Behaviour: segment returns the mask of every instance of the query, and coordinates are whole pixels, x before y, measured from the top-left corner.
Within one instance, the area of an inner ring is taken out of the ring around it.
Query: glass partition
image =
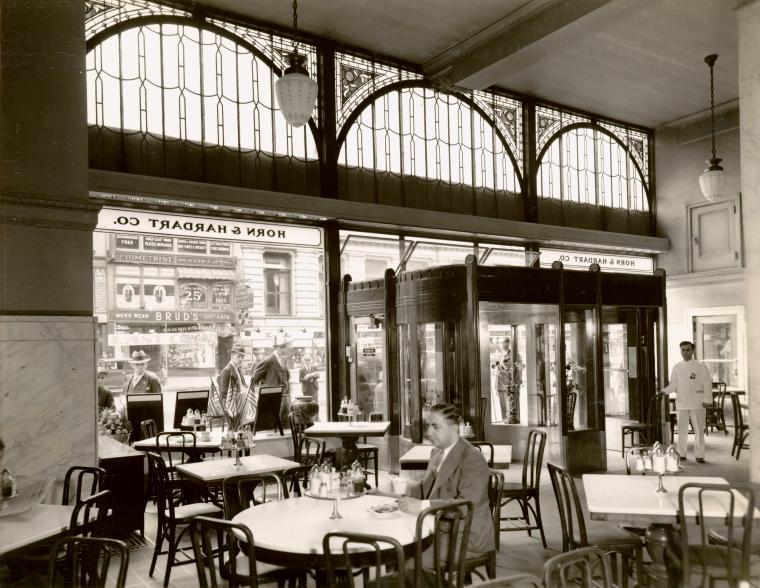
[[[384,375],[386,371],[385,358],[384,331],[383,319],[369,316],[353,318],[356,349],[356,362],[357,404],[361,411],[363,418],[369,420],[370,413],[378,413],[383,415],[383,420],[387,419],[387,400],[385,380]]]
[[[398,326],[399,371],[400,395],[400,419],[402,436],[408,439],[411,439],[413,408],[412,403],[412,380],[410,356],[409,325],[403,324]]]
[[[628,334],[628,326],[624,323],[602,323],[602,349],[605,403],[606,416],[616,416],[627,417],[629,412],[629,365],[627,348]]]
[[[490,398],[490,423],[533,426],[554,425],[558,424],[556,364],[558,352],[556,338],[558,318],[557,307],[549,305],[533,305],[489,302],[481,302],[479,311],[481,350],[482,395]]]
[[[597,430],[598,426],[596,414],[597,398],[595,383],[596,314],[593,308],[567,308],[564,313],[565,347],[565,367],[564,371],[566,400],[564,413],[567,431],[589,429]]]

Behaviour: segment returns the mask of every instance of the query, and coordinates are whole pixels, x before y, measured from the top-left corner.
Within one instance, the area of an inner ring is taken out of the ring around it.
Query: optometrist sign
[[[97,230],[121,233],[139,233],[167,237],[200,238],[253,243],[316,246],[321,245],[321,229],[287,224],[278,224],[248,221],[237,221],[233,219],[201,216],[193,216],[147,211],[129,210],[104,207],[99,214]],[[157,244],[163,241],[155,240]]]
[[[599,265],[601,271],[612,272],[644,274],[652,274],[654,270],[654,264],[652,258],[640,256],[632,256],[604,253],[570,250],[557,250],[540,248],[540,267],[550,267],[554,261],[560,261],[565,269],[578,269],[587,270],[591,264],[595,263]]]

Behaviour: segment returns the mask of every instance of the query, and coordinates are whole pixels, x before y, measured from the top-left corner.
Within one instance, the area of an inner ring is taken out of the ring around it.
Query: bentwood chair
[[[491,513],[494,528],[495,550],[486,553],[477,557],[467,558],[464,565],[466,574],[474,573],[482,579],[485,580],[483,576],[477,569],[485,565],[487,575],[490,580],[496,578],[496,556],[500,547],[500,510],[502,499],[503,484],[504,484],[502,472],[492,469],[489,471],[488,484],[488,490],[489,506]]]
[[[730,394],[734,418],[734,436],[731,453],[738,461],[742,449],[748,449],[749,445],[747,441],[749,433],[749,427],[744,421],[746,407],[741,404],[739,396],[734,393]]]
[[[284,584],[284,580],[293,576],[293,571],[257,561],[255,554],[255,542],[252,533],[248,527],[228,521],[211,518],[204,516],[197,516],[190,522],[189,530],[200,588],[220,588],[224,586],[248,586],[256,588],[261,584],[270,583]]]
[[[663,405],[665,400],[665,395],[662,393],[656,393],[650,398],[644,420],[637,422],[627,422],[621,426],[621,455],[625,457],[626,449],[632,447],[639,445],[651,446],[657,439],[662,416]],[[625,443],[628,439],[629,443]]]
[[[154,419],[148,419],[141,421],[140,426],[142,434],[142,439],[147,439],[155,437],[158,435],[158,431],[156,423]]]
[[[96,587],[101,588],[107,585],[116,588],[124,588],[129,564],[129,550],[124,542],[116,539],[68,536],[57,540],[51,549],[48,564],[49,588],[59,587],[74,588]],[[109,575],[113,581],[106,584]],[[60,553],[66,553],[64,558],[59,557]]]
[[[513,574],[477,584],[477,588],[544,588],[543,580],[540,577],[525,573]]]
[[[427,507],[418,514],[416,525],[414,587],[428,586],[435,588],[463,588],[466,555],[474,509],[472,501],[458,500],[448,501],[444,505]],[[430,552],[431,563],[423,554],[425,533],[428,517],[433,517],[433,540]]]
[[[304,430],[309,426],[307,419],[302,413],[290,413],[289,420],[293,445],[294,459],[303,465],[308,465],[321,464],[325,458],[327,453],[325,442],[319,439],[303,435]]]
[[[470,444],[477,448],[485,457],[489,468],[494,468],[494,449],[493,445],[489,442],[485,441],[471,441]]]
[[[543,567],[543,577],[545,586],[550,587],[614,588],[613,575],[611,571],[610,559],[606,553],[597,547],[583,547],[548,558]]]
[[[710,587],[717,581],[726,581],[730,587],[739,586],[741,581],[760,578],[760,556],[751,554],[752,527],[755,511],[755,499],[753,490],[742,490],[746,497],[746,507],[740,510],[736,504],[736,490],[726,485],[712,484],[688,483],[680,487],[678,497],[678,522],[680,530],[680,543],[672,548],[676,557],[670,559],[681,572],[681,585],[688,586],[696,576],[703,587],[708,579]],[[705,504],[718,500],[726,507],[726,512],[735,515],[716,519],[705,516]],[[725,533],[725,541],[721,544],[711,543],[709,530],[712,522]],[[697,508],[696,516],[687,516],[685,508],[687,502]],[[700,527],[697,533],[693,528],[694,523]]]
[[[222,481],[222,494],[224,502],[225,519],[230,520],[241,511],[252,506],[273,500],[280,500],[289,497],[281,477],[274,473],[265,474],[244,474],[227,477]]]
[[[501,511],[513,502],[520,508],[521,516],[504,516],[503,511],[500,517],[500,532],[513,531],[527,531],[530,537],[533,530],[539,530],[543,546],[546,548],[546,543],[541,514],[539,488],[543,457],[547,436],[545,432],[534,429],[530,431],[524,455],[521,482],[515,483],[503,483]],[[529,521],[532,513],[534,523]]]
[[[174,492],[178,485],[177,481],[171,478],[166,464],[161,456],[153,452],[147,453],[150,474],[154,478],[157,498],[157,531],[155,546],[149,571],[149,577],[153,576],[158,556],[167,554],[164,582],[164,588],[168,585],[171,572],[173,566],[192,563],[192,558],[185,561],[176,561],[177,551],[182,552],[178,545],[186,533],[191,520],[197,516],[213,516],[218,517],[222,515],[222,510],[216,505],[204,502],[176,505],[173,498]],[[167,550],[162,550],[164,540],[168,543]]]
[[[713,399],[711,403],[706,406],[705,425],[705,434],[715,429],[722,431],[728,436],[728,432],[725,423],[724,407],[725,401],[725,397],[727,393],[727,386],[725,382],[715,382],[712,387],[713,389]]]
[[[597,547],[612,557],[615,580],[618,585],[627,588],[631,558],[635,558],[637,582],[641,583],[643,576],[643,539],[635,533],[611,525],[586,527],[583,511],[574,479],[566,469],[549,463],[548,468],[558,508],[562,532],[563,552],[591,546]],[[617,555],[621,557],[621,569],[618,574]]]
[[[64,480],[62,499],[62,505],[77,504],[87,497],[97,493],[104,483],[107,475],[106,470],[98,467],[80,466],[73,466],[68,469],[65,475]],[[73,503],[69,501],[73,499]]]
[[[310,482],[311,466],[307,465],[296,466],[283,472],[282,478],[286,496],[295,496],[299,497],[305,494],[309,487]]]
[[[377,488],[378,482],[378,471],[379,465],[378,461],[379,455],[379,449],[377,446],[367,442],[367,438],[363,437],[361,442],[356,442],[357,454],[357,458],[362,467],[365,472],[365,476],[372,472],[368,470],[371,461],[374,472],[375,485]],[[338,413],[338,421],[351,422],[351,415]]]
[[[323,551],[325,555],[327,588],[355,588],[354,574],[362,573],[363,579],[362,586],[370,586],[376,588],[406,588],[406,573],[404,552],[400,542],[390,537],[358,533],[336,531],[325,534],[323,538]],[[390,562],[395,566],[395,572],[384,575],[383,565]],[[384,555],[383,551],[388,551],[393,550],[392,556]]]

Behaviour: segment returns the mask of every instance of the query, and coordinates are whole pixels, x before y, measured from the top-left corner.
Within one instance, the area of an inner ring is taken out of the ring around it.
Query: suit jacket
[[[231,390],[246,391],[246,386],[245,379],[239,369],[236,370],[230,362],[223,369],[220,374],[219,383],[219,393],[223,406],[226,401],[226,397],[228,390],[233,389]]]
[[[161,393],[161,386],[158,378],[156,374],[150,371],[146,370],[140,380],[135,387],[131,387],[133,375],[129,375],[125,380],[122,391],[124,394]]]
[[[467,554],[481,554],[495,549],[494,526],[488,499],[488,481],[489,471],[487,463],[480,451],[461,438],[454,445],[441,465],[437,475],[435,469],[443,450],[438,448],[434,449],[426,471],[420,486],[421,498],[430,500],[433,507],[447,500],[468,500],[473,503],[474,509]]]
[[[274,355],[270,355],[255,366],[252,376],[252,382],[256,384],[271,385],[283,385],[283,397],[287,397],[289,390],[289,371],[285,368],[281,367],[277,359]]]

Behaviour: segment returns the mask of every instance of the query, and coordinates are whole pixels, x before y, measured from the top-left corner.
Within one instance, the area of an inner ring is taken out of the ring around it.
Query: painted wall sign
[[[236,258],[207,257],[183,255],[165,254],[135,253],[118,251],[114,255],[114,261],[119,262],[126,263],[162,265],[179,266],[196,266],[209,267],[230,268],[234,269],[237,265]]]
[[[102,231],[139,233],[170,237],[189,237],[268,244],[283,244],[305,246],[321,246],[321,230],[317,228],[285,224],[264,223],[200,216],[180,215],[148,211],[126,210],[104,207],[99,214],[97,229]]]
[[[230,323],[235,321],[235,316],[233,312],[219,311],[187,310],[177,311],[125,311],[113,310],[109,312],[109,320],[114,321],[151,323],[186,323],[190,322],[211,323],[217,322],[222,323]]]
[[[206,254],[207,252],[207,244],[205,240],[182,238],[177,238],[177,251],[181,253]]]
[[[587,270],[590,265],[594,263],[599,264],[601,271],[612,272],[646,274],[652,274],[654,270],[654,263],[652,258],[640,256],[633,256],[572,250],[557,250],[540,248],[540,267],[550,267],[554,261],[561,261],[565,269],[578,269]]]

